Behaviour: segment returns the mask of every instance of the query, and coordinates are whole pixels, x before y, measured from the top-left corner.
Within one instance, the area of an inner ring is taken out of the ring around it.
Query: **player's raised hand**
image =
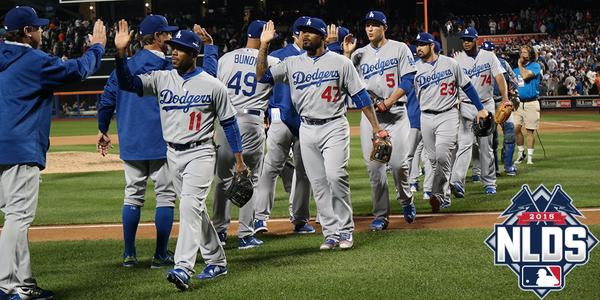
[[[268,24],[263,25],[263,30],[261,34],[260,39],[261,43],[269,43],[275,38],[276,32],[274,22],[270,20],[266,23]]]
[[[200,37],[202,41],[205,45],[213,45],[213,39],[211,35],[206,31],[206,29],[197,24],[194,24],[193,29],[194,33]]]
[[[134,31],[130,31],[129,28],[127,21],[126,22],[123,18],[118,22],[118,26],[117,31],[115,35],[115,47],[124,54],[125,49],[128,47],[130,41]]]
[[[347,56],[351,54],[355,51],[357,45],[355,40],[352,34],[347,34],[342,43],[342,47],[345,55]]]
[[[336,25],[334,24],[332,24],[327,26],[327,34],[326,43],[328,44],[333,43],[338,41],[338,29]]]
[[[98,19],[95,23],[93,29],[93,31],[91,35],[87,35],[89,36],[90,45],[99,44],[104,47],[106,44],[107,39],[106,32],[106,28],[102,20]]]

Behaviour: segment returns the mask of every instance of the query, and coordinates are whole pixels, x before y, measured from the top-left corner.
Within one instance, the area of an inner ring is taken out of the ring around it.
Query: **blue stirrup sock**
[[[155,256],[161,258],[165,258],[168,254],[168,247],[169,239],[173,224],[174,218],[174,207],[157,207],[155,214],[155,225],[157,234],[156,241],[156,247]]]
[[[125,204],[122,209],[122,215],[123,233],[125,248],[124,253],[124,257],[131,256],[136,256],[135,239],[138,225],[140,220],[141,208],[135,205]]]

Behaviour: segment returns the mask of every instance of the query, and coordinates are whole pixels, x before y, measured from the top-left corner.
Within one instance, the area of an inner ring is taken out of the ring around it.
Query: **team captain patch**
[[[512,204],[499,216],[508,218],[501,224],[496,224],[493,232],[485,242],[495,252],[495,265],[505,265],[511,268],[518,278],[520,288],[524,291],[532,291],[542,298],[552,291],[562,290],[565,286],[565,277],[575,266],[587,264],[590,251],[597,245],[598,241],[585,225],[579,222],[577,217],[584,217],[572,203],[572,199],[566,194],[560,185],[556,185],[551,193],[542,184],[532,193],[528,185],[524,185],[520,191],[512,198]]]

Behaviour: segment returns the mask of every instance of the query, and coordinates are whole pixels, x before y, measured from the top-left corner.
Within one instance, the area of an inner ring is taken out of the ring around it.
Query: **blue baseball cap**
[[[468,28],[466,28],[462,31],[461,32],[459,36],[460,39],[475,39],[478,37],[478,33],[477,32],[474,28],[470,27]]]
[[[417,35],[416,40],[417,43],[435,43],[435,40],[433,36],[429,33],[425,32],[422,32]]]
[[[263,30],[263,26],[268,23],[267,22],[262,20],[256,20],[252,22],[248,25],[248,26],[247,32],[248,38],[260,38],[260,36]]]
[[[178,30],[179,28],[175,26],[169,26],[167,20],[164,16],[160,15],[149,15],[140,23],[139,32],[142,36],[143,35],[153,34],[157,32],[172,32]]]
[[[5,30],[10,31],[21,29],[26,26],[45,26],[49,24],[49,20],[45,19],[39,18],[36,12],[32,7],[26,6],[17,6],[9,11],[5,16],[4,21],[4,26]]]
[[[179,30],[172,39],[164,42],[172,46],[177,45],[193,50],[200,52],[202,43],[200,37],[193,32],[189,30]]]
[[[441,45],[438,41],[434,41],[434,50],[436,54],[440,52],[441,50]]]
[[[384,25],[387,25],[387,19],[384,13],[383,12],[374,10],[367,13],[363,21],[364,22],[371,20],[376,21]]]
[[[322,19],[318,18],[310,17],[312,18],[305,19],[303,23],[301,23],[298,27],[299,30],[302,31],[302,29],[310,29],[315,30],[325,37],[327,37],[327,26],[325,22]]]
[[[338,27],[338,41],[343,41],[346,36],[350,33],[348,29],[342,26]]]
[[[491,51],[495,49],[495,44],[494,46],[493,42],[489,41],[484,41],[481,47],[482,49],[486,50]]]
[[[300,31],[298,27],[306,22],[307,19],[310,19],[310,17],[306,16],[302,16],[295,20],[292,29],[294,35],[299,35],[300,33]]]
[[[416,46],[414,44],[410,44],[409,46],[409,50],[410,49],[412,54],[415,55],[416,55],[417,51]]]

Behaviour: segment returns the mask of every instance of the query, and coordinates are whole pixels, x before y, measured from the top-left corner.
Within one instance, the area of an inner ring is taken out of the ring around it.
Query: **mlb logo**
[[[521,289],[535,289],[539,288],[550,289],[562,289],[564,286],[562,267],[558,265],[534,265],[530,266],[523,266],[521,270]]]

